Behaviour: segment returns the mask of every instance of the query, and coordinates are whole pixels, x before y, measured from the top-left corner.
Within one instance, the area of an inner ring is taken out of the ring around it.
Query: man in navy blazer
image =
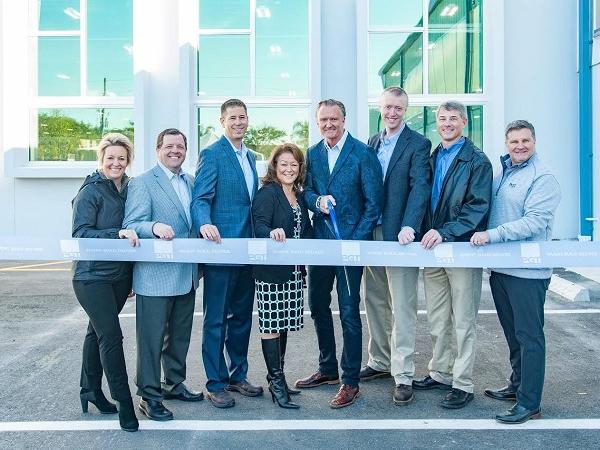
[[[187,263],[135,262],[133,272],[133,289],[136,293],[137,372],[135,381],[141,398],[139,408],[149,419],[162,421],[172,419],[173,415],[162,403],[163,398],[187,401],[201,401],[204,394],[188,390],[183,382],[186,378],[186,359],[189,347],[195,303],[195,294],[198,283],[198,265]],[[140,238],[169,241],[175,238],[193,238],[190,204],[193,179],[181,169],[187,153],[187,140],[179,130],[171,128],[163,131],[158,135],[156,149],[158,161],[155,167],[130,181],[123,227],[135,230]],[[165,380],[161,383],[161,361]],[[155,243],[155,252],[160,247]],[[168,244],[164,250],[168,253]]]
[[[335,207],[341,238],[345,240],[370,240],[381,211],[382,189],[382,172],[374,151],[350,135],[345,129],[345,106],[337,100],[329,99],[320,102],[317,109],[317,123],[324,139],[307,151],[307,173],[305,198],[308,208],[314,212],[313,220],[315,239],[333,239],[328,205],[328,201]],[[343,384],[330,403],[331,408],[340,408],[353,404],[359,395],[359,376],[362,353],[362,328],[359,309],[361,280],[363,267],[350,267],[312,266],[308,269],[309,287],[308,299],[317,335],[320,352],[318,371],[312,375],[296,382],[298,388],[310,388],[325,384],[339,384],[338,365],[330,303],[334,280],[337,280],[337,291],[344,341],[341,362]]]
[[[200,153],[193,193],[192,214],[195,232],[205,239],[220,243],[221,238],[253,238],[251,219],[251,205],[258,186],[255,158],[243,143],[243,138],[248,126],[247,107],[241,100],[231,99],[222,104],[220,121],[224,129],[224,135],[216,142],[209,146]],[[247,357],[252,320],[252,313],[254,298],[254,282],[251,266],[229,265],[205,265],[204,272],[202,355],[207,378],[208,398],[215,407],[226,408],[234,406],[235,401],[228,391],[235,391],[246,396],[257,396],[263,393],[262,387],[254,386],[247,381],[248,362]],[[223,351],[227,353],[228,365]]]
[[[431,146],[430,140],[409,128],[403,121],[408,105],[408,96],[401,87],[391,87],[384,90],[380,98],[380,114],[386,129],[370,138],[369,145],[375,149],[384,174],[384,193],[382,214],[374,231],[374,239],[381,241],[398,241],[402,246],[414,242],[416,232],[420,230],[431,192],[429,162]],[[360,378],[364,381],[382,377],[393,376],[395,385],[392,402],[397,405],[405,405],[414,399],[412,385],[415,369],[413,359],[417,314],[417,291],[419,267],[365,267],[364,281],[365,289],[365,305],[370,336],[368,349],[369,359],[361,371]]]

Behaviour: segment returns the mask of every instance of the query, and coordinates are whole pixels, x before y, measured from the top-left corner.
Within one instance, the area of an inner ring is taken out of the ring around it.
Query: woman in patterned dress
[[[288,331],[296,331],[303,327],[304,282],[305,272],[304,266],[257,266],[254,270],[262,348],[268,372],[267,378],[273,401],[283,408],[298,408],[299,406],[290,401],[289,393],[298,393],[287,386],[283,370]],[[283,243],[288,238],[308,238],[313,235],[307,209],[302,199],[302,186],[304,181],[305,167],[304,155],[296,145],[287,143],[277,147],[270,158],[266,176],[262,179],[263,185],[256,194],[252,208],[254,232],[256,238],[269,238]]]

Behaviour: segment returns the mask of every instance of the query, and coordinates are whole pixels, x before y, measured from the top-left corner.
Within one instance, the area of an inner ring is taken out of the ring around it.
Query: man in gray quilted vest
[[[522,268],[510,269],[492,268],[490,278],[491,290],[501,325],[508,344],[512,371],[508,386],[500,389],[485,389],[485,395],[494,399],[516,402],[509,410],[496,416],[496,420],[503,423],[516,424],[541,417],[540,409],[545,367],[544,303],[552,272],[552,268]],[[477,246],[492,243],[515,241],[551,241],[554,214],[560,200],[560,187],[555,177],[541,161],[536,152],[535,128],[526,120],[518,120],[507,124],[505,135],[508,153],[501,158],[501,168],[494,177],[492,201],[488,230],[473,234],[471,243]]]

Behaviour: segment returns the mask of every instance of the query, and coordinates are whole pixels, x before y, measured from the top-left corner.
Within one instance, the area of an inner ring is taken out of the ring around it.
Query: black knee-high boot
[[[281,363],[281,367],[284,371],[285,357],[287,345],[287,331],[285,332],[280,333],[280,343]],[[301,393],[301,391],[296,389],[291,388],[288,384],[287,388],[290,395],[297,395]]]
[[[290,409],[296,409],[300,406],[291,402],[287,388],[285,377],[281,366],[280,337],[271,339],[261,339],[262,348],[263,354],[268,371],[269,389],[271,393],[273,402],[277,402],[280,407]]]

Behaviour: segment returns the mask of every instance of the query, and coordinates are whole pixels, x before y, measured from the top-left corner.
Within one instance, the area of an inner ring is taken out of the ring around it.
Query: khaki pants
[[[482,269],[458,268],[424,268],[424,285],[427,308],[428,323],[433,345],[433,354],[428,367],[432,378],[440,383],[450,384],[454,387],[470,393],[474,391],[473,378],[473,370],[475,353],[476,321],[481,295]]]
[[[417,288],[419,267],[365,267],[364,281],[365,293],[365,305],[370,336],[368,348],[369,357],[368,366],[378,371],[390,371],[396,384],[402,384],[411,385],[415,370],[413,358],[415,343],[415,331],[417,316]],[[382,240],[381,226],[377,226],[374,232],[374,240]]]

